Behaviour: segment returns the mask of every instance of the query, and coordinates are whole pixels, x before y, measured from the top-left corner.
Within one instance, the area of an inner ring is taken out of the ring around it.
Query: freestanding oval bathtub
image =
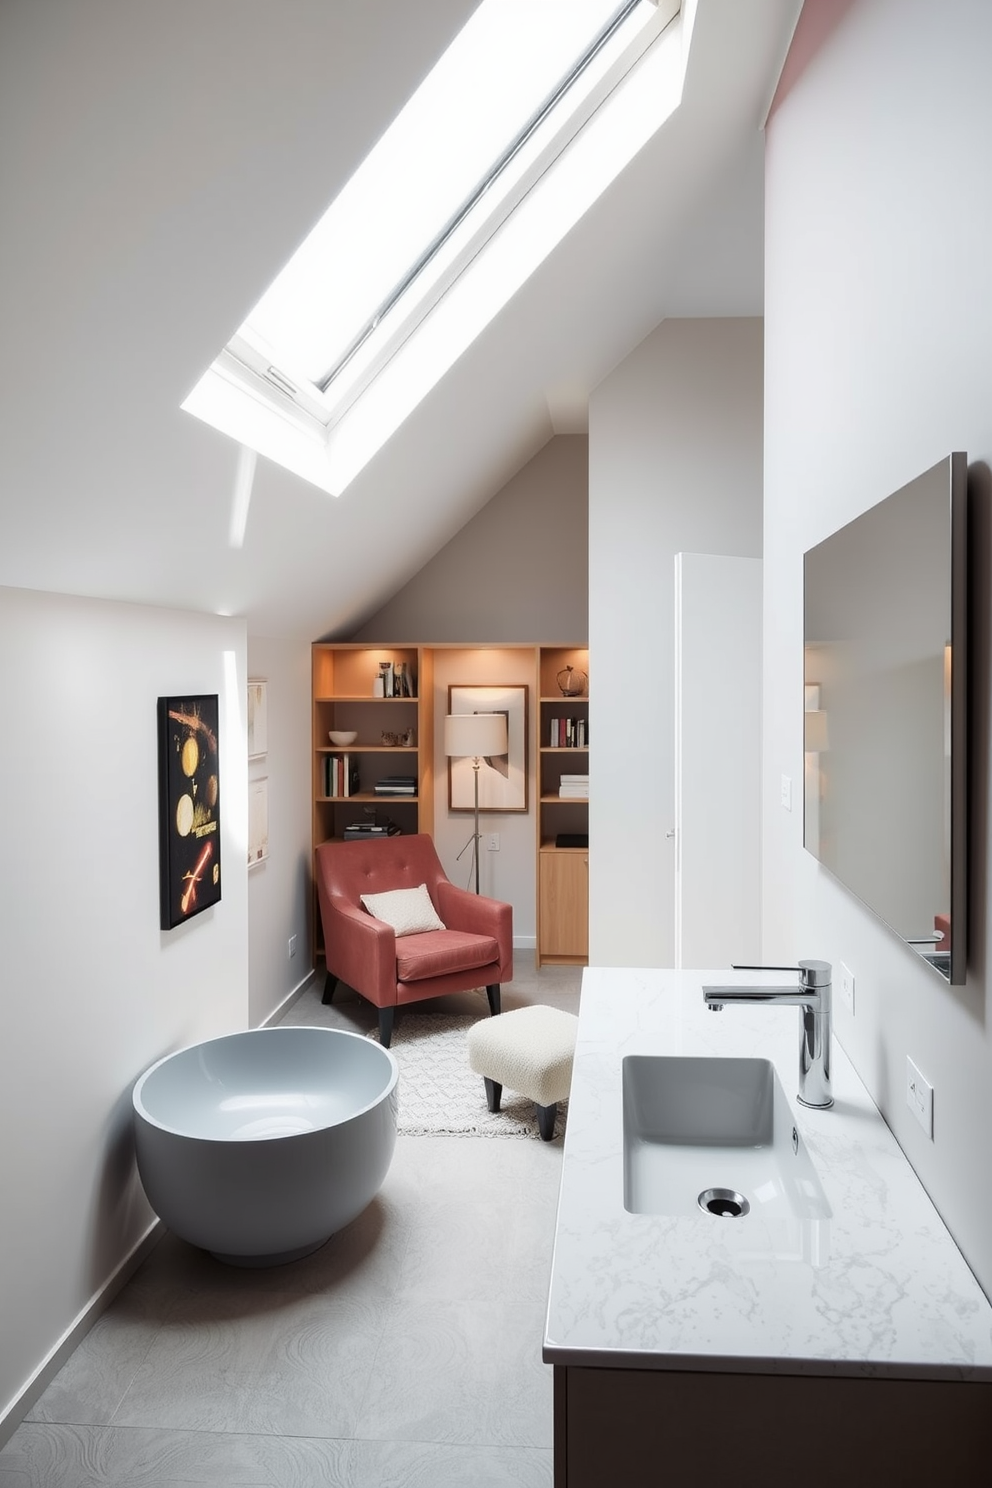
[[[235,1265],[275,1265],[308,1254],[357,1216],[377,1193],[388,1171],[396,1141],[398,1068],[388,1049],[358,1034],[323,1028],[280,1026],[219,1037],[165,1056],[142,1074],[133,1090],[137,1167],[150,1204],[166,1225],[182,1238]]]

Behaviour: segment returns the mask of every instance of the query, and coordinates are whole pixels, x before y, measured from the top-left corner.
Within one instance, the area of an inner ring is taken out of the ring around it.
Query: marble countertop
[[[566,1135],[544,1346],[546,1363],[643,1369],[992,1380],[992,1307],[835,1037],[833,1044],[833,1109],[813,1112],[797,1104],[799,1014],[795,1007],[735,1006],[715,1015],[702,1004],[703,984],[794,983],[788,974],[590,968],[585,972]],[[628,1053],[765,1057],[773,1062],[831,1208],[831,1218],[791,1220],[770,1237],[753,1213],[737,1220],[628,1213],[624,1206],[621,1063]]]

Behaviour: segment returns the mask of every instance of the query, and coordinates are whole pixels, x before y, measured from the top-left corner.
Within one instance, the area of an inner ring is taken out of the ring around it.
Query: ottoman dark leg
[[[496,1113],[500,1111],[500,1106],[502,1091],[502,1085],[494,1081],[487,1077],[484,1077],[488,1108],[490,1112]]]
[[[557,1104],[552,1104],[548,1106],[535,1105],[540,1136],[542,1140],[549,1141],[553,1139],[557,1110]]]

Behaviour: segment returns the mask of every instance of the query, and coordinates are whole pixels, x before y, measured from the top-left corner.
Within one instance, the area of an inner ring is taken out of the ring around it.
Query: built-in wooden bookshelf
[[[561,794],[567,787],[561,777],[589,775],[589,706],[588,685],[581,695],[564,695],[558,677],[569,667],[588,678],[588,648],[540,645],[537,650],[538,731],[537,744],[538,775],[537,964],[586,964],[588,959],[588,796]],[[578,845],[567,845],[570,838],[579,840]]]
[[[372,646],[363,643],[315,642],[312,648],[312,844],[343,837],[348,826],[361,821],[393,822],[405,833],[435,831],[435,689],[435,661],[440,651],[466,648],[410,645]],[[584,965],[588,954],[588,846],[562,846],[562,834],[588,840],[588,800],[561,795],[561,775],[588,775],[589,695],[564,696],[556,678],[568,666],[588,675],[588,649],[583,647],[513,644],[512,651],[532,655],[535,705],[530,707],[529,762],[535,791],[529,796],[536,826],[536,963]],[[403,666],[411,682],[411,696],[376,696],[381,665]],[[494,674],[485,665],[486,652],[506,652],[506,647],[472,647],[474,677],[465,675],[458,680],[486,685]],[[384,776],[413,775],[417,787],[413,796],[382,795],[375,786]],[[312,914],[314,956],[324,954],[315,893]],[[345,747],[332,744],[329,731],[356,731],[355,742]],[[329,781],[328,761],[335,758],[343,762]],[[347,780],[347,794],[327,789]],[[383,734],[391,735],[404,742],[384,744]]]

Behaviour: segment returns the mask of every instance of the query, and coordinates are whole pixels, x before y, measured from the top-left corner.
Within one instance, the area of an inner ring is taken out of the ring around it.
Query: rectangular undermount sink
[[[624,1176],[624,1206],[631,1214],[698,1215],[701,1211],[724,1217],[746,1218],[749,1212],[772,1220],[785,1217],[817,1219],[830,1217],[830,1209],[773,1065],[767,1059],[632,1055],[622,1060]],[[718,1197],[700,1200],[713,1189]]]

